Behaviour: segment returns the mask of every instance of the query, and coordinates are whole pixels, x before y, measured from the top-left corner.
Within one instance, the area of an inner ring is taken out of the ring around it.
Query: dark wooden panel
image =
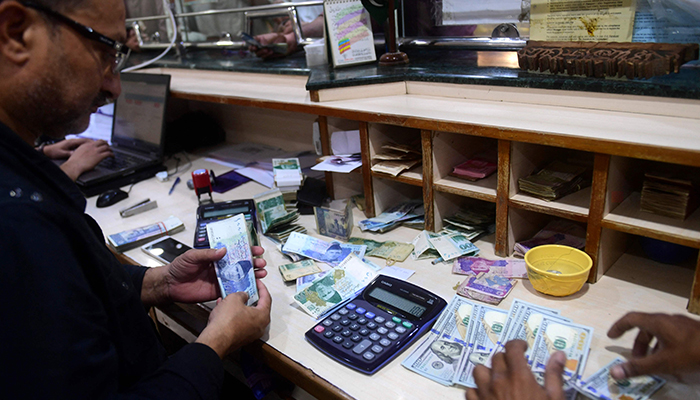
[[[595,154],[593,170],[591,196],[587,229],[585,251],[591,257],[593,264],[587,281],[593,283],[597,281],[598,256],[599,254],[601,234],[602,229],[601,224],[603,218],[607,186],[608,172],[610,164],[610,156],[602,154]]]

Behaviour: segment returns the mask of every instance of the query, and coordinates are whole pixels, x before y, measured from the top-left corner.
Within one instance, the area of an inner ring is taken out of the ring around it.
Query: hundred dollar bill
[[[618,357],[601,369],[589,377],[580,381],[577,385],[578,390],[590,397],[597,400],[646,400],[666,383],[665,379],[655,376],[641,376],[619,380],[615,380],[610,374],[610,370],[613,366],[621,364],[626,361]]]
[[[240,213],[230,218],[207,224],[206,229],[211,248],[226,248],[226,253],[224,257],[215,263],[215,270],[223,298],[232,293],[239,292],[246,292],[249,297],[247,305],[254,305],[258,300],[258,293],[255,279],[251,246],[249,233],[244,215]]]
[[[563,375],[565,380],[574,382],[581,378],[589,354],[593,333],[593,328],[569,322],[565,322],[546,315],[540,324],[534,344],[531,356],[532,370],[536,373],[544,373],[546,365],[551,355],[557,351],[562,351],[567,355]]]
[[[475,275],[483,272],[488,273],[493,273],[500,276],[508,278],[528,278],[525,262],[523,259],[512,259],[490,260],[479,257],[459,257],[454,262],[452,272],[456,274],[471,275]]]
[[[294,295],[295,302],[306,312],[315,318],[318,318],[328,311],[342,302],[353,296],[360,291],[375,278],[377,274],[374,269],[365,264],[361,259],[353,254],[350,254],[342,263],[321,277],[311,282],[309,286]]]
[[[463,357],[468,357],[470,350],[468,341],[475,322],[475,314],[478,309],[477,305],[462,298],[455,296],[443,311],[426,339],[402,362],[403,366],[410,370],[446,386],[451,386],[460,362]]]
[[[483,363],[486,357],[491,351],[495,350],[499,338],[502,333],[508,313],[504,310],[496,308],[484,306],[479,306],[478,310],[474,319],[475,323],[470,340],[470,344],[473,354],[481,354],[481,356],[475,358]],[[473,388],[476,386],[473,376],[473,371],[476,365],[474,357],[464,357],[461,361],[456,376],[455,374],[454,383]]]
[[[263,234],[267,234],[272,228],[295,221],[299,216],[298,212],[287,212],[282,194],[279,189],[274,189],[254,196],[258,218],[260,223]]]
[[[317,266],[313,260],[307,260],[309,259],[297,262],[288,264],[280,265],[279,268],[285,282],[295,280],[300,277],[322,272],[322,270]]]
[[[356,254],[360,258],[364,257],[366,249],[365,245],[342,244],[338,242],[329,243],[319,239],[303,234],[296,232],[292,232],[283,246],[283,251],[295,253],[321,262],[327,263],[332,266],[337,266],[351,253]]]
[[[439,253],[441,257],[445,262],[461,256],[477,256],[480,250],[461,234],[457,233],[455,234],[446,235],[428,239],[430,242]]]
[[[413,252],[411,254],[411,258],[414,260],[426,259],[430,258],[434,259],[440,256],[438,252],[431,243],[429,239],[433,237],[441,236],[438,234],[436,234],[423,230],[413,240],[411,244],[413,244],[414,248]]]
[[[534,351],[534,346],[535,340],[540,328],[541,323],[545,317],[550,317],[562,322],[569,322],[571,320],[552,313],[548,310],[529,304],[524,304],[519,310],[502,341],[499,347],[499,352],[508,341],[519,339],[527,342],[528,347],[525,353],[526,360],[531,363],[531,356]]]

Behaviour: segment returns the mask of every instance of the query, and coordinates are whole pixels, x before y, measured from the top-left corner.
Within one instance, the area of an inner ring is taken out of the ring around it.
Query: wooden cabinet
[[[374,216],[401,201],[423,197],[426,214],[426,230],[441,230],[443,217],[472,202],[496,203],[495,251],[498,256],[510,256],[515,242],[530,237],[552,219],[562,218],[581,224],[586,230],[586,252],[595,260],[589,281],[594,282],[625,254],[631,238],[637,235],[700,249],[700,209],[683,222],[639,211],[639,194],[645,171],[664,167],[692,177],[700,186],[700,101],[655,99],[599,95],[564,94],[554,90],[553,99],[564,99],[566,104],[559,106],[548,100],[546,91],[538,90],[535,98],[540,104],[527,104],[524,88],[511,103],[499,98],[498,87],[489,91],[489,98],[445,98],[432,95],[397,95],[316,103],[311,102],[301,80],[296,77],[258,80],[263,87],[256,92],[251,74],[215,73],[167,70],[173,75],[172,96],[188,101],[218,103],[236,107],[238,116],[246,118],[241,109],[264,110],[266,114],[300,115],[296,120],[318,119],[325,142],[324,153],[330,154],[328,138],[333,131],[359,129],[363,153],[363,170],[354,174],[329,174],[329,189],[337,199],[362,192],[366,195],[366,216]],[[553,160],[581,159],[592,166],[592,185],[553,202],[540,200],[519,191],[517,181]],[[423,164],[395,177],[370,171],[372,157],[385,141],[421,141]],[[464,181],[448,175],[454,165],[485,152],[497,155],[498,169],[496,174],[477,182]],[[700,313],[700,276],[696,267],[694,290],[690,295],[689,311]]]

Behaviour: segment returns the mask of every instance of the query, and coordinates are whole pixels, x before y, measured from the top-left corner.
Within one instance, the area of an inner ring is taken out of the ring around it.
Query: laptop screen
[[[124,148],[157,157],[161,157],[163,152],[163,135],[166,105],[169,92],[170,76],[136,73],[122,73],[121,78],[121,85],[122,91],[115,104],[112,135],[112,145],[120,148]]]

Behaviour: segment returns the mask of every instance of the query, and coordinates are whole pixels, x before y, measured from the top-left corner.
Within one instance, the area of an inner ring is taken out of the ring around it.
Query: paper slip
[[[323,276],[311,282],[309,286],[294,295],[295,302],[306,312],[314,318],[318,318],[326,312],[342,302],[353,296],[360,291],[375,278],[377,274],[375,270],[367,265],[358,257],[351,253],[341,264],[331,270]]]
[[[365,256],[366,246],[360,245],[347,244],[336,242],[329,243],[319,239],[303,234],[296,232],[292,232],[283,247],[283,251],[295,253],[321,262],[327,263],[332,266],[338,266],[351,252],[361,258]]]
[[[576,386],[577,389],[586,395],[594,399],[607,400],[646,400],[666,383],[665,379],[655,376],[642,376],[620,380],[616,380],[610,376],[610,370],[613,366],[621,364],[626,361],[618,357],[601,369],[589,377],[579,382]]]
[[[298,262],[288,264],[280,265],[279,268],[285,282],[295,280],[300,277],[322,272],[322,270],[317,266],[313,260],[303,260]]]
[[[470,350],[468,342],[473,328],[476,323],[475,317],[478,309],[477,305],[456,295],[443,311],[429,334],[411,354],[402,362],[403,366],[410,370],[446,386],[451,386],[462,357],[468,357]]]
[[[567,355],[563,374],[566,381],[575,381],[580,378],[588,358],[593,334],[593,328],[569,322],[565,322],[550,316],[544,316],[538,330],[531,356],[532,370],[536,373],[543,373],[550,357],[555,351],[562,351]]]
[[[397,279],[406,280],[415,273],[415,271],[394,266],[387,266],[381,270],[381,274],[397,278]]]
[[[452,272],[456,274],[473,275],[481,273],[492,273],[499,276],[507,278],[528,278],[527,271],[524,259],[512,259],[490,260],[479,257],[460,257],[454,261]]]
[[[239,292],[246,292],[249,297],[247,305],[254,305],[258,300],[258,293],[255,279],[252,254],[249,233],[244,214],[239,214],[230,218],[207,224],[207,233],[211,248],[226,248],[226,253],[224,257],[215,263],[215,269],[223,298],[232,293]]]
[[[444,261],[448,261],[463,255],[474,256],[479,253],[479,249],[460,233],[457,233],[428,239],[430,242],[439,253]]]
[[[348,154],[348,156],[331,156],[311,168],[312,170],[342,173],[347,173],[351,172],[362,165],[362,161],[355,158],[351,158]]]

